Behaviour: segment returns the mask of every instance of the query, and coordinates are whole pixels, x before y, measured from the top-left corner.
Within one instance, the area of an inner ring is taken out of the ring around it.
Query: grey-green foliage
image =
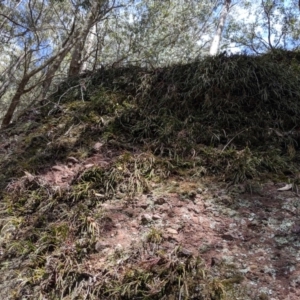
[[[25,87],[19,89],[19,93],[22,97],[22,101],[18,107],[27,106],[35,98],[37,98],[40,92],[41,82],[46,72],[47,63],[45,68],[35,72],[42,65],[61,48],[63,38],[70,28],[71,15],[66,13],[70,7],[64,2],[39,0],[37,1],[17,2],[7,1],[3,1],[1,9],[0,22],[1,50],[0,55],[1,61],[0,70],[2,75],[0,79],[0,90],[1,108],[7,109],[7,105],[16,94],[16,90],[22,85]],[[23,95],[30,92],[28,98]],[[26,76],[31,80],[27,81]]]
[[[170,1],[159,1],[145,0],[137,3],[133,3],[113,12],[110,18],[105,21],[102,27],[102,32],[106,32],[101,42],[103,46],[100,56],[100,61],[106,64],[111,64],[116,61],[154,67],[173,63],[186,62],[202,54],[206,51],[209,46],[210,36],[209,34],[213,28],[213,13],[214,1],[184,1],[180,0]]]
[[[20,50],[22,59],[20,64],[18,76],[14,90],[13,95],[9,100],[10,104],[2,120],[2,127],[8,126],[12,119],[14,113],[21,103],[23,96],[30,91],[31,100],[26,103],[31,105],[35,102],[34,99],[43,100],[51,89],[51,85],[54,77],[59,70],[64,61],[69,60],[70,56],[67,54],[71,53],[71,59],[69,64],[73,71],[72,74],[77,75],[81,67],[85,41],[89,31],[93,24],[106,14],[111,9],[107,6],[108,0],[96,1],[91,3],[87,2],[81,3],[80,1],[68,2],[38,0],[20,4],[10,8],[9,2],[4,2],[4,14],[1,14],[2,30],[7,35],[8,41]]]
[[[47,96],[56,89],[53,83],[60,81],[62,77],[68,76],[68,67],[72,57],[74,44],[83,53],[79,56],[84,70],[95,70],[102,65],[109,66],[113,65],[120,66],[131,64],[138,66],[155,68],[178,63],[186,63],[207,53],[218,22],[220,0],[189,1],[179,0],[170,1],[148,0],[133,1],[121,0],[112,2],[102,1],[112,6],[103,5],[102,9],[106,12],[101,18],[97,18],[90,24],[86,24],[92,2],[86,1],[59,1],[33,0],[25,2],[1,1],[0,25],[1,53],[0,71],[9,68],[14,61],[26,53],[13,76],[7,75],[0,77],[0,99],[2,95],[1,87],[4,82],[11,82],[1,100],[1,107],[5,107],[5,103],[9,102],[25,74],[33,74],[23,90],[19,108],[23,103],[27,106],[42,94]],[[288,2],[280,0],[274,1],[232,1],[232,8],[225,27],[225,33],[221,48],[239,47],[234,51],[246,49],[256,52],[261,52],[278,47],[290,47],[298,45],[300,32],[299,28],[300,16],[294,0]],[[54,74],[48,77],[52,79],[52,86],[47,91],[43,91],[48,65],[37,73],[30,73],[57,53],[66,43],[72,45],[61,61]],[[91,29],[88,35],[82,34],[84,28]],[[85,47],[79,47],[80,41],[76,40],[79,35]],[[29,92],[27,98],[24,97],[25,91]],[[79,86],[78,81],[73,86]]]
[[[248,52],[257,53],[261,53],[278,48],[290,49],[299,47],[300,23],[300,12],[298,8],[298,1],[293,0],[289,1],[278,0],[272,1],[268,0],[258,1],[253,1],[243,0],[233,7],[228,21],[228,25],[224,34],[224,43],[229,47],[233,47],[235,52],[244,50]]]

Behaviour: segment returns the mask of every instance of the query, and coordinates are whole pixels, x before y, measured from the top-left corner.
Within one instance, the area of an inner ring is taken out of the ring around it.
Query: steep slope
[[[3,171],[0,178],[1,192],[0,247],[1,251],[0,298],[14,299],[283,299],[288,295],[290,299],[298,299],[299,270],[299,198],[297,192],[299,160],[298,140],[300,82],[297,69],[293,63],[279,62],[277,57],[220,56],[182,66],[173,66],[157,70],[148,70],[134,67],[106,70],[72,79],[62,84],[59,91],[42,108],[26,112],[8,129],[1,132],[0,164]]]

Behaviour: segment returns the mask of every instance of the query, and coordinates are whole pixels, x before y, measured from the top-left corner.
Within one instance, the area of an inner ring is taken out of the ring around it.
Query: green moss
[[[152,227],[148,233],[147,234],[146,238],[147,242],[158,244],[162,242],[163,238],[162,237],[162,231],[156,228]]]

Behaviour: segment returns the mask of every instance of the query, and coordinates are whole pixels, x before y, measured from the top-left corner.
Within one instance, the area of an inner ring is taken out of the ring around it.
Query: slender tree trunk
[[[22,95],[28,92],[41,83],[40,81],[27,89],[26,86],[32,77],[47,67],[49,68],[44,78],[42,95],[41,93],[42,100],[46,95],[52,83],[53,77],[55,74],[66,55],[72,48],[74,49],[72,55],[69,70],[69,75],[71,76],[78,75],[82,67],[85,44],[89,33],[94,24],[98,21],[101,17],[110,10],[105,6],[108,4],[108,0],[93,0],[90,10],[84,23],[81,29],[76,29],[75,23],[74,23],[71,31],[62,46],[59,52],[54,55],[27,74],[26,70],[29,70],[29,64],[31,64],[31,57],[26,63],[25,71],[22,79],[18,86],[16,91],[12,99],[9,107],[2,121],[1,127],[3,128],[8,126],[12,119],[15,111],[20,102]],[[109,9],[115,8],[114,6]]]
[[[95,23],[92,27],[91,31],[88,36],[86,42],[86,48],[84,52],[84,56],[82,65],[81,70],[82,72],[86,71],[88,66],[88,62],[89,56],[92,51],[93,45],[94,47],[96,32],[96,25]]]
[[[67,38],[67,42],[63,48],[57,54],[50,58],[37,68],[26,74],[24,74],[22,79],[18,86],[18,87],[12,99],[9,107],[2,121],[1,128],[4,128],[8,126],[12,119],[15,111],[20,102],[22,96],[34,88],[37,84],[27,89],[26,90],[26,86],[31,78],[36,74],[42,70],[49,66],[49,69],[46,76],[43,86],[44,89],[43,94],[45,96],[48,91],[55,73],[59,67],[63,59],[70,50],[74,44],[72,38]]]
[[[97,1],[93,1],[92,7],[90,8],[90,12],[87,17],[85,24],[83,26],[81,33],[79,33],[78,39],[73,51],[71,60],[68,74],[70,75],[68,76],[74,76],[78,75],[81,71],[83,63],[83,57],[85,46],[86,41],[88,36],[91,29],[99,18],[101,16],[99,12],[101,8],[107,1],[105,0],[99,0]]]
[[[17,90],[12,99],[9,107],[2,121],[2,123],[1,127],[4,128],[8,126],[12,118],[16,108],[19,105],[21,97],[24,94],[25,88],[28,82],[31,77],[27,76],[24,76],[19,85]]]
[[[66,56],[68,54],[71,47],[71,44],[70,47],[66,47],[65,49],[57,58],[49,68],[46,74],[42,87],[42,93],[40,98],[39,101],[43,100],[46,97],[52,83],[53,77],[54,79],[55,74],[59,68],[62,62]]]
[[[217,55],[219,51],[220,44],[222,36],[222,34],[229,11],[231,2],[231,0],[224,0],[224,4],[221,12],[219,22],[216,33],[212,42],[210,49],[210,55]]]
[[[11,80],[13,76],[14,72],[16,72],[17,69],[24,58],[25,56],[25,54],[24,54],[19,57],[19,59],[13,65],[2,74],[4,76],[5,80],[1,86],[0,87],[0,100],[4,94],[7,90],[7,89],[11,83]]]
[[[81,71],[82,65],[82,58],[85,46],[85,43],[88,36],[90,30],[93,25],[94,20],[93,15],[94,14],[90,14],[90,16],[85,24],[76,44],[73,51],[68,74],[70,76],[74,76],[78,75]]]
[[[81,69],[81,63],[82,65],[81,58],[82,54],[81,54],[84,48],[84,41],[81,40],[76,44],[72,54],[68,75],[70,76],[74,76],[79,74]]]

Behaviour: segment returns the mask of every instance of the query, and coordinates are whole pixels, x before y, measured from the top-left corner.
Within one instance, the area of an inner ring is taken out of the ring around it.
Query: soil
[[[244,277],[243,283],[250,299],[295,300],[300,299],[300,220],[299,216],[300,204],[300,198],[296,191],[289,190],[289,186],[284,183],[276,183],[269,181],[259,184],[248,182],[238,185],[228,186],[217,178],[205,177],[196,180],[177,177],[173,177],[162,183],[153,183],[149,192],[131,199],[122,198],[121,194],[119,200],[103,202],[102,206],[105,216],[99,227],[99,238],[95,246],[96,252],[83,262],[83,268],[87,272],[96,276],[107,261],[107,257],[117,249],[128,249],[142,242],[150,227],[163,232],[163,243],[161,247],[167,251],[171,251],[177,246],[181,246],[181,251],[186,255],[201,255],[205,261],[206,267],[211,269],[223,263],[234,265]],[[81,170],[97,166],[107,167],[114,158],[101,152],[101,144],[94,147],[98,152],[85,161],[79,161],[74,158],[68,158],[66,164],[58,164],[39,176],[39,179],[59,188],[67,188]],[[141,263],[151,264],[151,260],[145,256]]]

